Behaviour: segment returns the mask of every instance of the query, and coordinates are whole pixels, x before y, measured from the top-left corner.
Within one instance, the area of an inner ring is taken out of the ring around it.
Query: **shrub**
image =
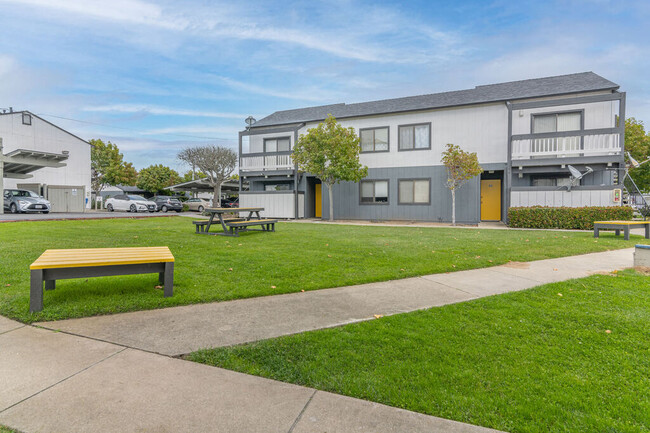
[[[182,211],[186,212],[189,211],[189,205],[183,203],[182,207]]]
[[[567,207],[549,207],[536,206],[532,207],[517,207],[509,208],[508,214],[510,227],[523,228],[560,229],[569,229],[592,230],[594,221],[609,220],[631,220],[633,215],[633,209],[625,206],[597,207],[581,207],[577,208]]]

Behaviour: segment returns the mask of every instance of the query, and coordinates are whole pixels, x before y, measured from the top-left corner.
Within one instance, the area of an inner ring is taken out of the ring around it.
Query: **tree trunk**
[[[329,221],[334,221],[333,210],[333,190],[332,192],[333,185],[331,184],[327,184],[328,188],[329,202]]]
[[[455,197],[455,189],[453,189],[451,190],[452,198],[452,226],[455,226],[456,224],[456,213],[455,202],[456,204]]]
[[[221,201],[220,197],[221,193],[221,183],[218,183],[214,185],[213,201],[213,207],[217,207],[215,208],[221,207]]]

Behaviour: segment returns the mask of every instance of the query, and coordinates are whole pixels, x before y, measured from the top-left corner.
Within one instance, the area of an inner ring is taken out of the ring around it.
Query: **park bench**
[[[43,282],[46,290],[54,290],[56,280],[65,279],[152,273],[159,273],[159,283],[164,286],[164,297],[171,297],[173,293],[173,282],[174,258],[168,247],[128,247],[124,248],[61,249],[47,250],[34,262],[30,266],[31,277],[30,290],[30,312],[37,312],[43,310]]]
[[[624,239],[629,241],[630,228],[633,226],[644,226],[645,230],[645,238],[650,240],[650,221],[594,221],[594,237],[599,238],[599,231],[604,229],[615,230],[615,235],[619,236],[622,229],[624,232]]]
[[[239,231],[258,231],[260,230],[250,229],[247,227],[256,226],[261,226],[261,231],[275,231],[275,224],[279,221],[271,219],[261,219],[257,220],[247,220],[236,222],[227,222],[225,223],[229,230],[229,236],[239,236]]]

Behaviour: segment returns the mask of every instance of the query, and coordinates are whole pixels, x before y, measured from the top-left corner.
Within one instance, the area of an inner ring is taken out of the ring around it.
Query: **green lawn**
[[[607,232],[597,241],[587,232],[476,230],[472,229],[357,226],[279,223],[275,233],[245,233],[239,238],[195,235],[190,218],[168,218],[0,223],[0,314],[25,322],[59,319],[269,295],[363,283],[496,265],[510,261],[526,261],[627,247],[644,240],[638,236],[627,242]],[[47,248],[129,247],[128,246],[169,246],[176,258],[174,297],[163,298],[162,290],[156,289],[157,275],[142,275],[60,281],[56,290],[44,292],[44,311],[36,314],[29,314],[29,265]]]
[[[5,426],[0,425],[0,433],[21,433],[16,430],[11,429]]]
[[[598,276],[547,285],[521,292],[507,294],[325,330],[311,332],[234,347],[201,351],[188,356],[195,361],[373,401],[414,411],[512,432],[650,432],[650,297],[648,293],[650,278],[627,271],[613,276]]]

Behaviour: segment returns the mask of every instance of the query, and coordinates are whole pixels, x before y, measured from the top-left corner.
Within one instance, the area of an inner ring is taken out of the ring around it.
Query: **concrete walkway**
[[[587,276],[597,272],[605,272],[633,266],[633,249],[620,250],[524,263],[512,263],[494,267],[345,287],[216,303],[193,305],[163,309],[40,323],[36,325],[49,329],[62,331],[124,346],[172,356],[182,355],[198,349],[232,345],[371,319],[377,314],[389,315],[469,300],[491,295],[530,288],[542,284]]]
[[[25,432],[214,432],[241,433],[268,432],[306,433],[329,432],[370,432],[489,433],[493,430],[420,414],[369,402],[154,354],[85,338],[24,325],[0,317],[0,423]]]
[[[49,328],[66,330],[60,333],[0,318],[0,423],[27,432],[285,432],[289,433],[344,432],[378,432],[487,433],[493,430],[420,414],[365,401],[194,363],[152,352],[175,355],[199,348],[232,344],[371,318],[373,314],[391,314],[471,299],[632,266],[632,249],[526,263],[514,263],[493,268],[434,275],[397,281],[213,304],[191,306],[40,324]]]

